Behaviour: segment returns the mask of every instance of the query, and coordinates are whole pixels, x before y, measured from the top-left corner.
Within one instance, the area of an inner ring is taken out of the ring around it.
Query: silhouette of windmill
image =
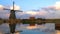
[[[11,10],[12,9],[8,9],[4,8],[3,10],[10,10],[10,14],[9,18],[8,22],[9,21],[10,33],[14,34],[13,33],[15,32],[16,22],[16,17],[15,13],[16,11],[21,12],[23,11],[15,10],[14,9],[14,4],[15,4],[13,0],[13,9]]]

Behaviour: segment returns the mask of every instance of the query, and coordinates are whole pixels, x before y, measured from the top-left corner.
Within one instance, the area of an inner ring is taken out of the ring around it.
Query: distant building
[[[35,17],[31,17],[29,18],[30,22],[30,26],[35,26]]]

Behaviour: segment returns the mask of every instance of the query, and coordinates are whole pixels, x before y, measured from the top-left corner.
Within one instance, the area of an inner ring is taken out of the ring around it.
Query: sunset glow
[[[28,26],[27,29],[33,29],[37,28],[37,26]]]
[[[2,4],[1,6],[0,4],[0,10],[4,9],[3,8]]]
[[[28,11],[25,13],[32,15],[32,16],[37,14],[37,12],[32,11]]]
[[[20,10],[20,7],[16,5],[14,5],[14,10]],[[13,6],[11,6],[10,8],[12,11],[13,7]]]
[[[59,11],[60,7],[60,1],[56,2],[55,6],[57,10],[58,9]]]
[[[56,34],[60,34],[60,31],[57,30]]]

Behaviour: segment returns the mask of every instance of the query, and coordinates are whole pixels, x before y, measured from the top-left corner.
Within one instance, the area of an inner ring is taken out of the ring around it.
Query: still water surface
[[[53,34],[54,33],[55,34],[55,24],[53,23],[45,23],[47,24],[37,25],[37,24],[34,26],[29,26],[29,24],[18,24],[16,25],[16,29],[14,30],[18,31],[22,31],[23,32],[18,32],[15,34],[19,33],[17,34]],[[9,31],[9,26],[6,22],[5,24],[1,24],[0,27],[0,34],[3,33],[8,33]]]

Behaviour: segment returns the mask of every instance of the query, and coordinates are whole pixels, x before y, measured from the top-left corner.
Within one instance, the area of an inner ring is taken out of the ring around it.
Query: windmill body
[[[16,25],[15,18],[16,20],[15,11],[13,10],[11,10],[10,13],[9,21],[10,33],[14,33],[15,31]]]
[[[15,10],[11,10],[10,12],[10,16],[9,19],[16,19],[15,12]]]
[[[16,23],[17,25],[16,18],[15,12],[17,11],[21,12],[23,11],[15,10],[14,9],[14,1],[13,3],[13,9],[12,10],[10,9],[3,9],[6,10],[10,10],[10,14],[8,22],[9,22],[10,33],[14,34],[15,33]]]

